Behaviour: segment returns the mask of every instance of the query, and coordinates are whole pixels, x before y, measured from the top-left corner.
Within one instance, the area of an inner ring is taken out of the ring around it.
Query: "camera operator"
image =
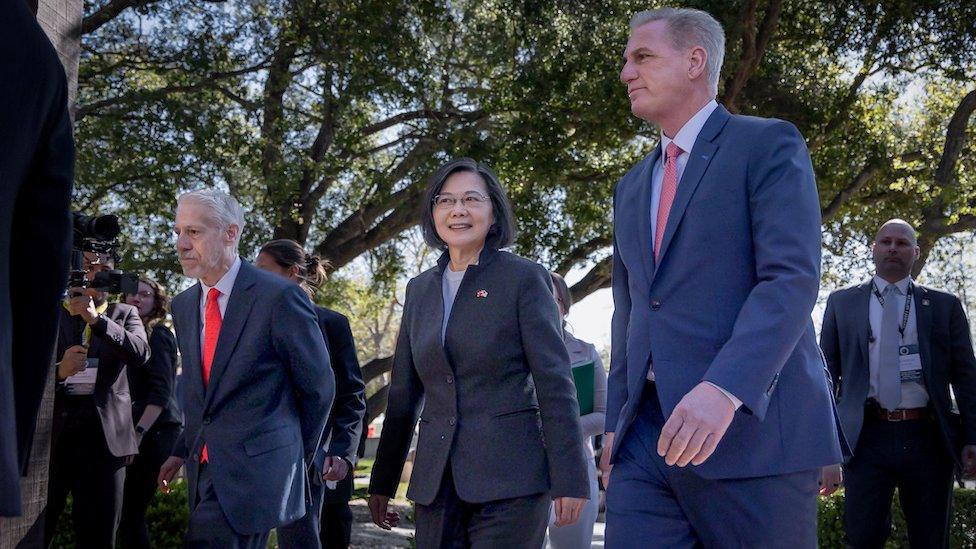
[[[61,312],[57,351],[58,361],[49,492],[45,521],[45,545],[50,546],[68,494],[73,496],[72,518],[76,547],[113,549],[122,503],[125,466],[139,450],[133,422],[126,366],[141,367],[149,360],[150,352],[145,330],[136,308],[126,304],[108,303],[107,293],[95,288],[71,287]],[[98,272],[114,269],[114,258],[110,255],[85,251],[83,265],[86,282],[93,282]]]

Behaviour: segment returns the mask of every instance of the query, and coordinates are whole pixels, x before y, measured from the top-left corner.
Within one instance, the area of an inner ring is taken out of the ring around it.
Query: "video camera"
[[[111,294],[133,294],[138,292],[139,276],[133,273],[128,273],[115,269],[96,273],[92,281],[87,280],[83,261],[85,252],[111,256],[113,263],[119,262],[117,237],[120,232],[120,226],[116,215],[91,216],[72,211],[73,223],[73,246],[68,288],[90,288]]]

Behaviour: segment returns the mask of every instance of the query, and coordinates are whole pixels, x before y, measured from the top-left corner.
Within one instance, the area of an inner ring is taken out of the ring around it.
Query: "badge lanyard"
[[[902,320],[898,328],[898,329],[902,343],[904,340],[904,334],[908,323],[911,310],[911,304],[913,300],[913,285],[910,281],[909,283],[906,294],[904,311]],[[885,306],[885,299],[877,287],[876,283],[872,282],[872,290],[879,303],[881,304],[882,308]],[[869,327],[869,333],[871,330],[869,325]],[[873,338],[873,334],[870,334]]]

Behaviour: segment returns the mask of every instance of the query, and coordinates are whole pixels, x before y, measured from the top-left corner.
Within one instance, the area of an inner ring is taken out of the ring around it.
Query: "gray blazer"
[[[329,357],[311,302],[299,286],[282,277],[259,270],[247,262],[242,262],[223,318],[208,385],[202,380],[199,302],[202,288],[199,283],[173,298],[173,315],[183,366],[180,382],[186,429],[174,448],[174,455],[186,458],[191,512],[196,503],[200,453],[206,443],[209,460],[209,470],[220,506],[234,530],[242,534],[263,533],[301,518],[306,512],[306,468],[318,447],[334,396],[334,377],[329,364]]]
[[[462,500],[477,503],[549,492],[552,497],[588,497],[587,472],[574,387],[547,271],[537,264],[506,252],[484,249],[477,265],[469,266],[457,293],[442,346],[442,275],[449,259],[445,252],[436,266],[408,282],[404,311],[395,353],[388,407],[370,484],[370,494],[394,495],[419,417],[420,427],[415,462],[407,496],[419,504],[430,505],[437,494],[445,467],[450,465],[457,492]]]

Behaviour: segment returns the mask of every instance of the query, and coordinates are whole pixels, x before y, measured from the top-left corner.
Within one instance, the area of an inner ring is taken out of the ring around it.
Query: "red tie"
[[[678,181],[677,158],[684,152],[672,141],[667,145],[663,181],[657,214],[654,246],[653,250],[655,261],[658,259],[671,208],[676,194]]]
[[[205,320],[204,341],[202,359],[202,371],[204,386],[206,387],[210,378],[211,368],[221,327],[222,320],[218,300],[221,293],[218,289],[214,287],[209,290],[206,303],[205,312]],[[205,443],[201,453],[200,463],[208,461],[208,456],[206,444]]]

